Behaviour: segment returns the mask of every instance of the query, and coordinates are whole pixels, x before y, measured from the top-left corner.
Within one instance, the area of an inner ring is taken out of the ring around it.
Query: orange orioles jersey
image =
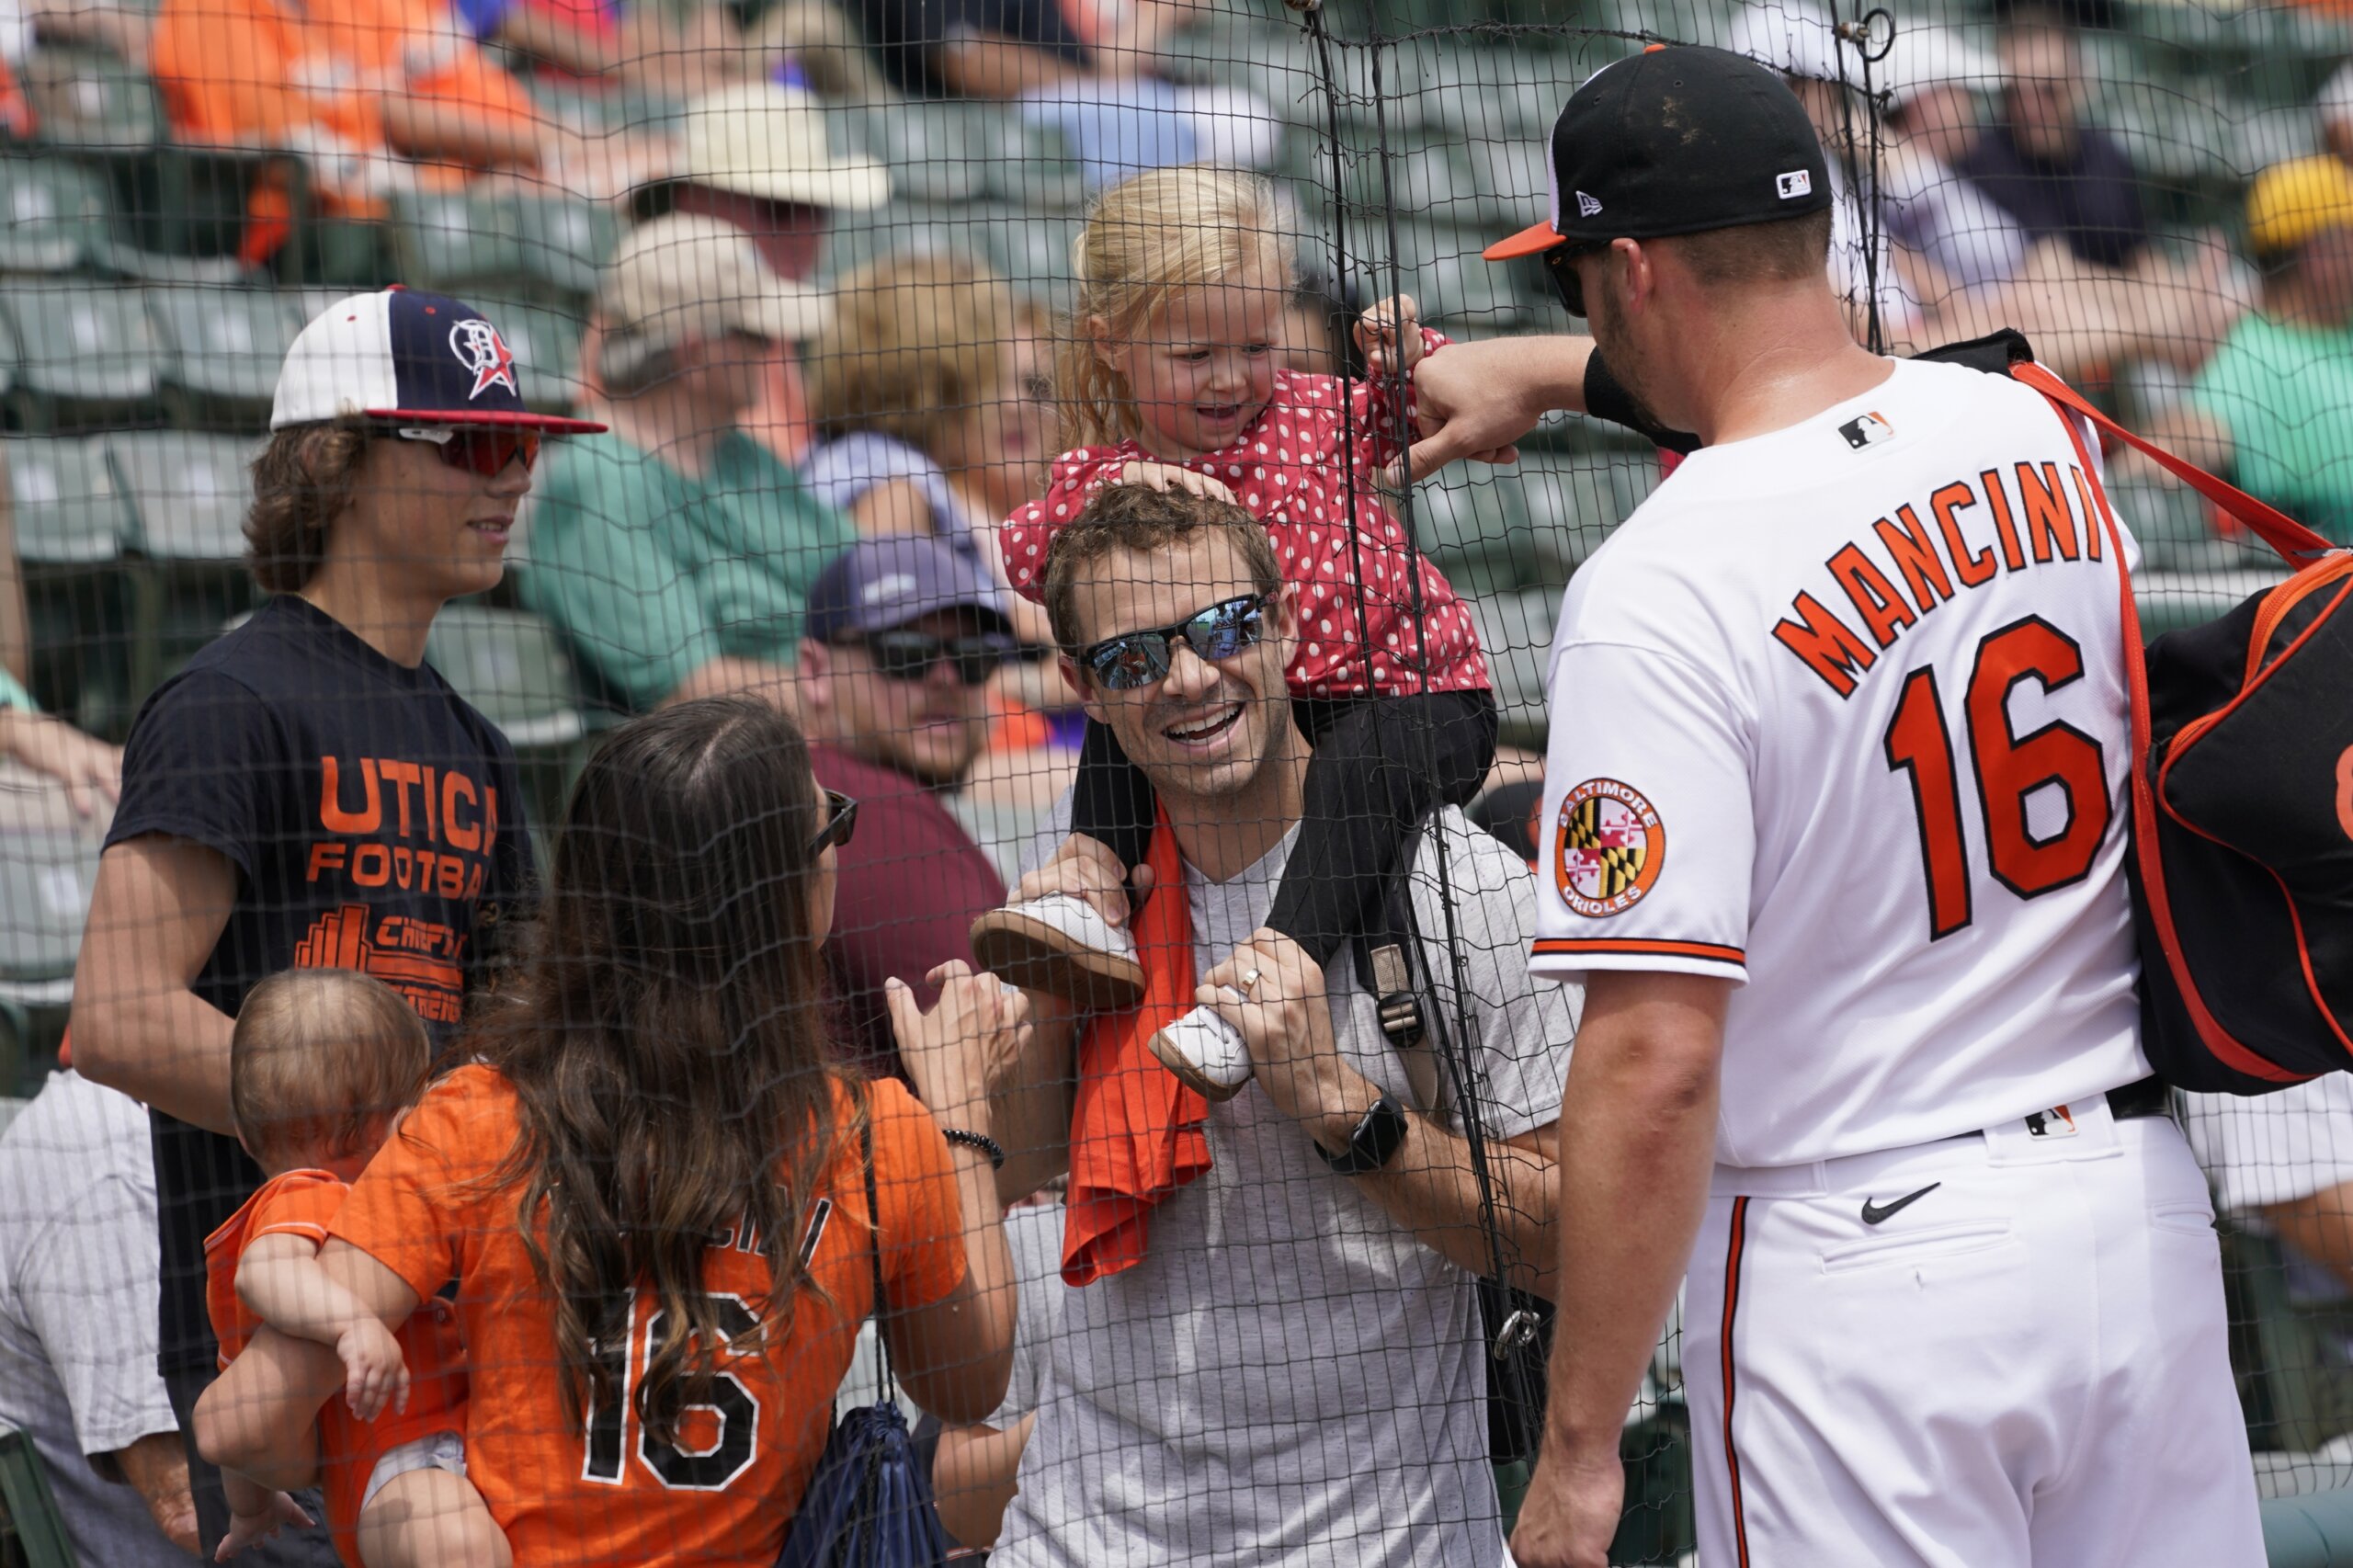
[[[467,1436],[468,1474],[507,1534],[518,1563],[561,1563],[569,1568],[677,1563],[765,1568],[774,1561],[826,1437],[834,1400],[873,1295],[870,1225],[850,1099],[837,1093],[837,1154],[799,1244],[819,1289],[797,1299],[789,1333],[762,1346],[750,1336],[768,1297],[769,1273],[756,1237],[734,1229],[713,1237],[706,1256],[704,1285],[744,1339],[720,1351],[717,1375],[704,1402],[687,1409],[675,1441],[658,1439],[637,1416],[630,1392],[662,1327],[659,1301],[632,1290],[626,1338],[605,1346],[624,1397],[590,1403],[584,1421],[566,1416],[549,1290],[535,1272],[517,1221],[521,1184],[494,1181],[518,1135],[519,1104],[511,1085],[491,1067],[463,1067],[436,1085],[362,1176],[331,1231],[379,1259],[427,1300],[453,1279],[473,1380]],[[884,1080],[870,1086],[884,1290],[896,1311],[933,1304],[957,1287],[965,1274],[961,1213],[948,1145],[929,1116],[901,1085]]]
[[[463,1348],[454,1313],[446,1301],[429,1300],[397,1333],[412,1381],[405,1411],[386,1408],[372,1423],[358,1420],[340,1392],[319,1412],[320,1478],[330,1532],[344,1562],[360,1568],[355,1529],[363,1491],[378,1460],[392,1449],[436,1433],[464,1431],[467,1386]],[[274,1176],[206,1242],[208,1310],[224,1369],[264,1324],[235,1292],[235,1271],[246,1247],[268,1234],[291,1234],[321,1246],[349,1190],[340,1179],[324,1170],[301,1169]]]

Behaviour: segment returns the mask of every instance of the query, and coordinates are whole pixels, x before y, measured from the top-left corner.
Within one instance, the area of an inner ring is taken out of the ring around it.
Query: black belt
[[[2160,1077],[2153,1076],[2108,1091],[2106,1096],[2112,1119],[2117,1120],[2171,1116],[2170,1088]]]

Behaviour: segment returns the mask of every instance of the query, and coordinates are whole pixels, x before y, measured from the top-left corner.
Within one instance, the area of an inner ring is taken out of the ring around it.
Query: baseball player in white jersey
[[[1711,1568],[1988,1568],[2165,1564],[2253,1568],[2263,1561],[2250,1461],[2227,1358],[2220,1258],[2205,1186],[2139,1048],[2123,793],[2130,761],[2117,537],[2102,526],[2096,454],[2038,394],[2001,375],[1874,356],[1853,344],[1824,272],[1829,187],[1817,140],[1779,79],[1734,54],[1677,47],[1610,65],[1574,94],[1552,134],[1555,216],[1488,254],[1543,253],[1632,408],[1703,443],[1575,575],[1554,638],[1537,974],[1589,983],[1562,1121],[1562,1291],[1543,1459],[1512,1545],[1524,1568],[1599,1568],[1620,1506],[1620,1426],[1688,1259],[1684,1364],[1693,1417],[1700,1559]],[[1580,339],[1459,345],[1422,367],[1417,468],[1507,448],[1544,407],[1585,407],[1593,384]]]

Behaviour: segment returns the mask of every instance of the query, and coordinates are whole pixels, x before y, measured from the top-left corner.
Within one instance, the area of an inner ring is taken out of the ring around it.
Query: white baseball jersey
[[[1740,981],[1727,1015],[1718,1160],[1731,1165],[1777,1165],[1908,1146],[1987,1127],[2143,1078],[2127,882],[2129,733],[2117,566],[2067,426],[2030,388],[1962,367],[1900,360],[1880,387],[1792,427],[1694,453],[1581,569],[1567,590],[1552,650],[1538,975],[1564,979],[1596,970],[1678,971]]]

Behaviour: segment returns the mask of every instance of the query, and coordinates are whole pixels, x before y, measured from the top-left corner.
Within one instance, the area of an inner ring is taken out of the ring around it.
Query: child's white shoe
[[[1254,1067],[1243,1037],[1216,1011],[1207,1006],[1198,1006],[1153,1035],[1148,1046],[1161,1063],[1188,1085],[1213,1102],[1224,1102],[1239,1093],[1254,1074]]]
[[[1131,934],[1106,920],[1087,901],[1072,894],[1057,894],[990,911],[974,921],[969,935],[979,968],[1023,988],[1041,991],[1091,1010],[1116,1011],[1134,1006],[1143,997],[1144,979]]]

